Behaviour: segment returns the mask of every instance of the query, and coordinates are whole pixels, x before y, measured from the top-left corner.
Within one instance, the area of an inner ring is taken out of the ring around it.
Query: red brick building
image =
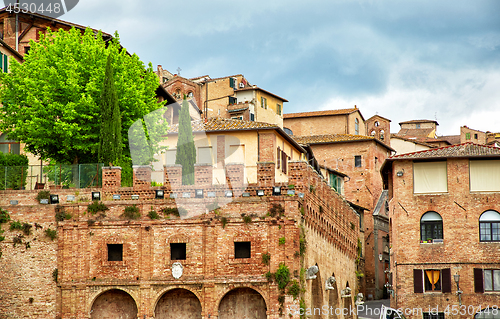
[[[390,198],[391,238],[391,269],[393,294],[391,300],[391,307],[405,309],[407,318],[499,318],[498,313],[491,313],[492,307],[498,307],[500,292],[500,149],[471,143],[457,145],[394,156],[387,160],[383,168],[384,181]],[[477,312],[488,308],[490,313],[475,316]],[[432,316],[429,311],[436,311]]]
[[[133,188],[120,188],[120,168],[112,167],[103,169],[103,189],[53,190],[59,197],[60,205],[42,205],[37,202],[35,191],[3,191],[0,206],[9,212],[12,219],[34,226],[30,234],[23,234],[21,230],[9,230],[9,223],[1,225],[6,239],[0,243],[3,254],[0,258],[0,310],[1,318],[117,318],[277,318],[300,318],[300,308],[312,318],[351,318],[349,308],[354,308],[354,296],[359,287],[356,260],[362,250],[361,215],[357,205],[351,205],[327,185],[318,173],[305,161],[287,161],[286,180],[278,181],[275,169],[279,147],[270,129],[260,132],[260,160],[257,164],[257,182],[249,184],[243,184],[243,165],[227,165],[227,185],[211,184],[213,171],[197,165],[194,186],[180,185],[180,167],[166,167],[163,187],[150,188],[151,168],[135,167]],[[95,213],[89,208],[92,191],[99,192],[109,211]],[[57,239],[51,240],[46,233],[47,229],[57,230]],[[134,205],[138,208],[133,218],[126,214]],[[296,152],[303,152],[300,146],[292,143]],[[163,198],[158,198],[158,191],[163,191]],[[152,211],[161,216],[157,220]]]
[[[374,136],[337,134],[328,134],[313,136],[293,136],[300,145],[308,145],[312,150],[319,164],[340,171],[349,177],[344,184],[344,195],[347,200],[366,209],[363,228],[366,250],[364,256],[364,271],[366,286],[364,291],[368,299],[379,299],[384,297],[385,271],[389,266],[389,256],[388,252],[389,238],[389,227],[388,212],[386,208],[386,195],[383,191],[383,186],[380,174],[380,169],[385,159],[389,157],[394,150]]]

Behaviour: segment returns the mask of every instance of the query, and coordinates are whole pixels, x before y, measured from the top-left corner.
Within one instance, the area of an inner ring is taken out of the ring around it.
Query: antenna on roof
[[[182,71],[182,70],[179,66],[177,69],[177,75],[180,75],[180,71]]]

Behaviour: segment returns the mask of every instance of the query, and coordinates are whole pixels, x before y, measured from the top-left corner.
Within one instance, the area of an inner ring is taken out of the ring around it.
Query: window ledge
[[[229,264],[249,264],[253,262],[252,258],[230,258],[229,260]]]
[[[448,192],[436,192],[434,193],[413,193],[414,196],[432,196],[447,195],[450,193]]]
[[[444,244],[444,240],[437,241],[437,242],[433,240],[433,241],[429,243],[430,242],[420,241],[420,244],[430,244],[428,245],[437,244],[442,244],[440,245]]]

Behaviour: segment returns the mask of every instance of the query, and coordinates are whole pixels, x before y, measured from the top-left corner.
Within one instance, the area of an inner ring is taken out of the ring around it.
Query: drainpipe
[[[18,13],[16,13],[16,29],[15,33],[16,41],[16,46],[15,48],[18,53],[19,51],[19,45],[18,41],[19,35],[19,20]],[[17,4],[19,4],[19,0],[17,2]]]

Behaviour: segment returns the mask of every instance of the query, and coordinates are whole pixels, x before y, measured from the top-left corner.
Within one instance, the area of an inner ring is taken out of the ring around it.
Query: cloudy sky
[[[500,132],[500,1],[440,0],[419,1],[383,0],[335,0],[283,1],[193,0],[177,1],[81,0],[74,9],[59,18],[112,33],[117,29],[123,46],[135,53],[146,63],[151,62],[156,70],[157,64],[175,73],[179,67],[181,76],[194,77],[207,74],[213,77],[242,74],[252,83],[290,100],[284,107],[286,113],[295,112],[347,108],[357,105],[366,119],[376,114],[392,119],[392,133],[399,130],[399,122],[414,119],[438,119],[438,135],[459,134],[459,127],[463,124],[475,129]]]

